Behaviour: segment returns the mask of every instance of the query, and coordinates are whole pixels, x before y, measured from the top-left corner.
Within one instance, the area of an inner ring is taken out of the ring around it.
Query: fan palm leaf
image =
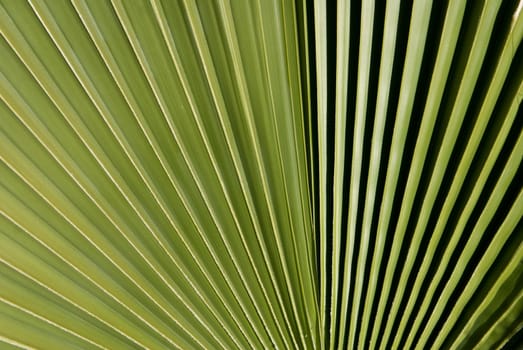
[[[522,232],[523,201],[521,165],[523,154],[521,103],[523,96],[523,2],[492,0],[476,1],[334,1],[56,0],[1,0],[0,11],[0,349],[343,349],[508,348],[520,342],[523,323]]]

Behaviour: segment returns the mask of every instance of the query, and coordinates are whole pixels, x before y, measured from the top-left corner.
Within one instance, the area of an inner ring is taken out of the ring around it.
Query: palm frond
[[[0,9],[0,348],[4,349],[390,349],[494,349],[518,343],[523,325],[522,176],[523,18],[521,2],[495,0],[432,2],[325,1],[65,0],[1,0]]]

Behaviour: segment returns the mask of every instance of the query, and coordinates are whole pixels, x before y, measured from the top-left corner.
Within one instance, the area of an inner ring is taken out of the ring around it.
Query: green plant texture
[[[322,349],[512,349],[523,343],[523,112],[523,0],[386,0],[0,0],[0,349],[240,349]]]

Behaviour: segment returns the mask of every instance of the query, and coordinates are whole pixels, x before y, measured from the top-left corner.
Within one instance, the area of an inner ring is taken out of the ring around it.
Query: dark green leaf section
[[[522,128],[521,112],[523,19],[520,1],[486,1],[473,2],[389,1],[385,4],[373,1],[315,1],[315,13],[318,128],[319,195],[320,263],[320,309],[323,315],[324,347],[330,349],[354,349],[499,348],[523,326],[520,303],[521,221],[523,214],[521,171],[523,151],[520,147]]]

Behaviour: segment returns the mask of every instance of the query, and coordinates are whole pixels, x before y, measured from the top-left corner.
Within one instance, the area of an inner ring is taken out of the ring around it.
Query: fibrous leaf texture
[[[523,193],[522,188],[523,2],[511,0],[447,1],[243,0],[0,0],[0,349],[482,349],[515,348],[523,339]]]

